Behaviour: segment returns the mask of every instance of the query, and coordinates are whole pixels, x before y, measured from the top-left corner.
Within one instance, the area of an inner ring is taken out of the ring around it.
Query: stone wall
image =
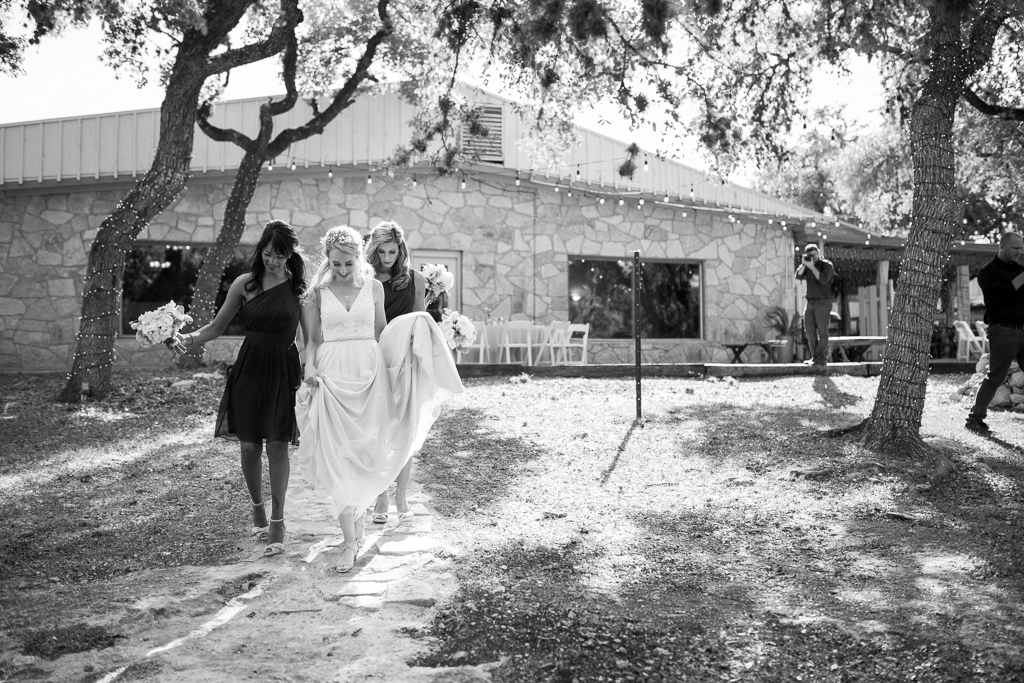
[[[727,361],[726,352],[714,343],[749,338],[751,325],[766,307],[792,300],[792,236],[765,221],[730,221],[724,213],[684,210],[648,202],[642,208],[629,201],[625,206],[526,184],[519,188],[501,178],[469,178],[464,190],[457,178],[421,177],[418,182],[378,179],[367,185],[366,176],[295,172],[265,176],[251,202],[244,244],[254,244],[267,220],[281,219],[296,227],[302,244],[311,252],[325,229],[345,223],[364,231],[386,217],[405,227],[411,248],[462,251],[462,312],[479,321],[486,316],[544,321],[568,319],[568,256],[573,255],[631,258],[634,248],[649,258],[689,259],[703,262],[704,341],[657,340],[644,344],[646,362]],[[97,228],[129,187],[93,191],[66,183],[67,187],[6,189],[0,196],[0,369],[10,371],[67,370],[72,356],[88,251]],[[172,243],[213,243],[230,189],[230,177],[209,175],[194,178],[183,195],[141,234],[138,239]],[[133,338],[123,337],[116,342],[119,365],[167,365],[166,352],[139,349]],[[633,362],[630,342],[591,340],[589,362]],[[208,347],[212,360],[231,360],[240,339],[221,339]]]

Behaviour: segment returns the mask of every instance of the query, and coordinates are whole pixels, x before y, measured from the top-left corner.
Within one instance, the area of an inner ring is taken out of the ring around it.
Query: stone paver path
[[[96,605],[96,620],[123,634],[116,647],[65,656],[54,662],[53,680],[87,680],[108,683],[131,680],[188,682],[263,681],[378,681],[405,683],[490,681],[489,670],[498,663],[442,669],[410,666],[407,662],[429,649],[430,639],[422,635],[439,603],[449,598],[455,584],[449,559],[455,552],[433,533],[434,514],[415,482],[410,484],[410,504],[415,517],[400,521],[393,511],[386,525],[373,524],[367,514],[366,542],[349,574],[339,574],[333,570],[343,540],[324,499],[300,480],[289,491],[286,552],[273,558],[262,558],[263,544],[253,542],[251,554],[232,564],[216,567],[192,567],[134,574],[119,579],[114,592],[124,596],[123,604]]]

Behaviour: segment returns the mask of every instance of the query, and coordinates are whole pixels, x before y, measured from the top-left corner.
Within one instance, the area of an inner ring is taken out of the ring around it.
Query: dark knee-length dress
[[[258,294],[242,304],[241,317],[246,331],[244,340],[229,374],[217,417],[215,436],[245,442],[280,441],[297,443],[298,431],[294,412],[295,394],[303,375],[295,342],[300,314],[300,300],[292,291],[291,283],[287,281]]]

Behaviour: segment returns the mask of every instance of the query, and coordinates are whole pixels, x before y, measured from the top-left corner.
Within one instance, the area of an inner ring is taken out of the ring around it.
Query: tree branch
[[[253,144],[252,140],[243,134],[232,129],[223,129],[213,125],[209,121],[209,117],[211,113],[211,102],[203,102],[197,110],[196,122],[204,134],[215,141],[222,142],[230,142],[238,146],[244,150],[249,151]]]
[[[280,154],[293,143],[322,132],[331,121],[354,101],[354,95],[358,87],[366,80],[370,78],[369,72],[381,43],[393,34],[394,26],[387,11],[390,0],[378,0],[377,7],[380,20],[382,25],[369,40],[352,73],[341,88],[336,92],[329,106],[317,114],[304,125],[282,131],[268,146],[268,155],[272,157]],[[293,82],[290,87],[294,88]]]
[[[303,15],[298,6],[297,0],[282,0],[282,6],[280,15],[267,39],[261,42],[234,49],[230,49],[223,53],[211,57],[204,70],[207,77],[226,71],[232,68],[262,60],[270,57],[284,49],[294,29],[303,19]]]
[[[1009,121],[1024,121],[1024,109],[1015,107],[1008,107],[989,103],[985,101],[970,88],[966,88],[964,94],[964,99],[979,112],[985,115]]]
[[[269,106],[272,115],[282,114],[292,109],[298,97],[297,89],[295,85],[298,42],[293,28],[289,33],[282,61],[283,80],[286,86],[286,95],[283,99],[276,102],[271,102]]]

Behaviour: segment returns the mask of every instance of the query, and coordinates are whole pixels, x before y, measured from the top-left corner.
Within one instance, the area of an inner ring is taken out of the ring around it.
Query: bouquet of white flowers
[[[166,342],[177,334],[183,326],[192,322],[192,317],[185,313],[183,308],[172,301],[154,310],[144,313],[137,320],[130,323],[132,329],[136,330],[136,339],[142,346],[147,347]]]
[[[466,353],[466,347],[474,342],[477,336],[477,331],[470,318],[446,307],[443,312],[439,327],[447,343],[450,348],[462,353]]]
[[[426,302],[428,305],[434,302],[440,294],[448,292],[454,284],[454,277],[443,264],[423,264],[419,269],[425,280],[426,298]]]

